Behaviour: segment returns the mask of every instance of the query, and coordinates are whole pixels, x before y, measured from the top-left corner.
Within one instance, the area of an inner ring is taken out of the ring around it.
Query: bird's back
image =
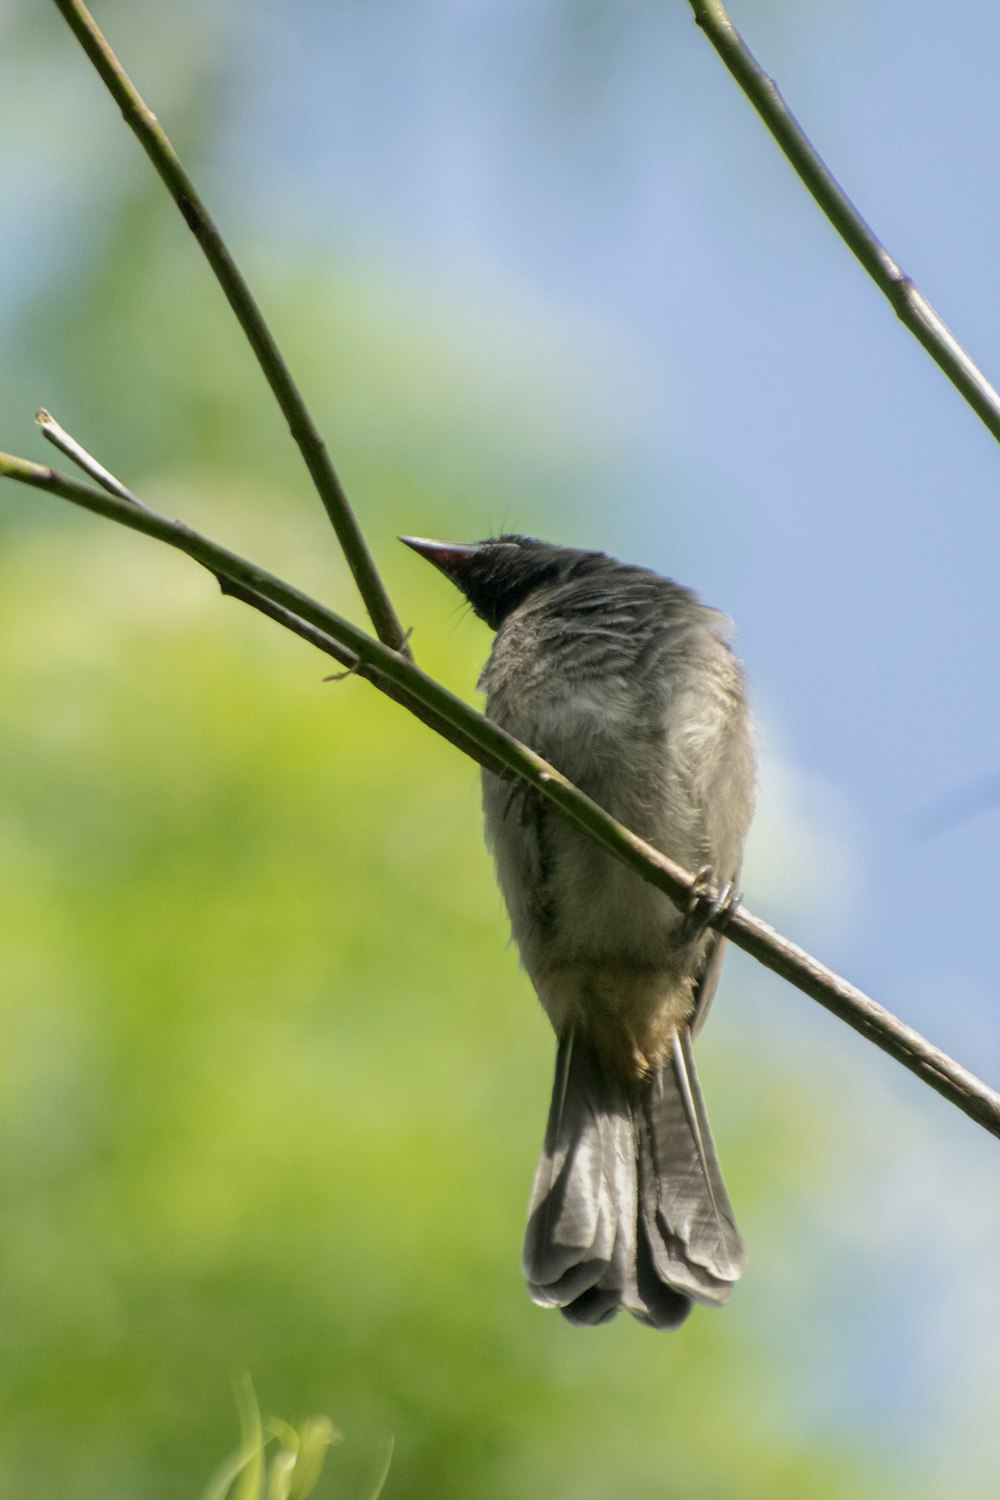
[[[710,865],[722,882],[735,879],[753,803],[753,754],[742,672],[727,643],[728,620],[700,604],[690,591],[648,572],[600,558],[596,567],[533,593],[502,625],[483,675],[488,715],[537,750],[621,822],[690,870]],[[679,971],[692,969],[691,955],[678,953],[678,912],[666,896],[634,874],[538,799],[488,774],[483,776],[486,825],[522,958],[557,1029],[568,1014],[567,994],[585,969],[597,985],[605,973],[619,997],[632,985],[635,1010],[651,1009]]]

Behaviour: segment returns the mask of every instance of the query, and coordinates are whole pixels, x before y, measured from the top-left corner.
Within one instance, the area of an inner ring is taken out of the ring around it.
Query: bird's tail
[[[695,1071],[689,1032],[676,1035],[670,1056],[657,1072],[642,1082],[625,1084],[607,1071],[588,1038],[572,1031],[560,1039],[553,1094],[543,1151],[533,1186],[523,1265],[534,1301],[561,1309],[573,1323],[594,1324],[610,1320],[622,1306],[657,1329],[677,1326],[686,1316],[693,1300],[715,1305],[725,1302],[744,1267],[744,1253],[716,1157]]]

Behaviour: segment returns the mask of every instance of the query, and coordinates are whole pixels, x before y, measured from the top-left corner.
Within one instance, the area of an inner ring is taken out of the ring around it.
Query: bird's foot
[[[732,882],[727,882],[716,890],[716,876],[711,866],[705,865],[696,872],[691,890],[687,909],[682,919],[681,937],[683,942],[692,945],[701,941],[710,928],[722,932],[742,900],[742,891]]]

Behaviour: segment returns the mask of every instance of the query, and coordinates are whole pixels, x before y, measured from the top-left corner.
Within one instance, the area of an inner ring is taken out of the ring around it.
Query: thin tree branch
[[[468,740],[456,727],[415,700],[401,687],[380,677],[378,671],[342,645],[280,605],[220,572],[210,569],[224,594],[247,604],[333,658],[346,669],[344,675],[356,675],[376,684],[391,698],[412,712],[436,732],[492,770],[505,775],[504,768]],[[45,410],[41,409],[36,415],[36,420],[45,437],[110,494],[151,515],[157,514],[95,458]]]
[[[743,90],[812,196],[895,310],[902,321],[964,397],[995,438],[1000,442],[1000,396],[909,276],[897,265],[824,163],[785,102],[774,79],[764,71],[732,23],[721,0],[689,0],[696,19],[724,63]]]
[[[0,477],[8,477],[56,495],[178,549],[233,586],[229,590],[263,612],[324,648],[322,636],[354,656],[375,685],[435,727],[443,720],[458,734],[448,736],[465,751],[493,769],[517,776],[636,873],[660,889],[683,910],[691,900],[695,877],[617,822],[545,760],[419,670],[414,663],[270,573],[185,526],[36,464],[0,453]],[[1000,1137],[1000,1095],[870,998],[741,907],[733,913],[721,912],[711,922],[736,944],[860,1032],[994,1135]]]
[[[355,675],[371,684],[465,754],[496,774],[506,777],[510,774],[505,766],[451,721],[429,707],[400,684],[389,679],[375,667],[358,656],[332,637],[260,592],[249,588],[220,573],[214,573],[223,594],[243,602],[336,660],[346,670],[328,682]]]
[[[405,636],[339,478],[302,397],[249,288],[167,136],[120,63],[82,0],[53,0],[121,110],[127,125],[135,134],[202,249],[251,346],[297,444],[340,543],[378,636],[392,648],[409,655]]]

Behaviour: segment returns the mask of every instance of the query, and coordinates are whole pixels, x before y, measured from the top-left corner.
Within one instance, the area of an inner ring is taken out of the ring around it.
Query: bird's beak
[[[416,537],[400,536],[398,539],[434,565],[453,581],[461,575],[466,563],[480,551],[479,545],[447,542]]]

